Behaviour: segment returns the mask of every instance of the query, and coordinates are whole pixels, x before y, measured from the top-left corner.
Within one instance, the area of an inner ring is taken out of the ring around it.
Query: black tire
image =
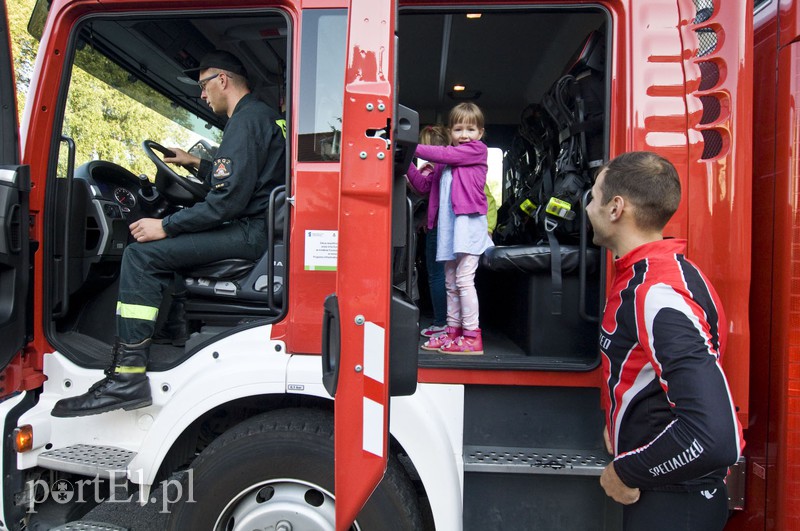
[[[231,521],[249,525],[241,529],[271,529],[282,519],[288,520],[294,529],[314,531],[329,528],[314,523],[315,518],[332,524],[334,473],[333,414],[324,411],[308,409],[288,409],[261,414],[232,428],[210,444],[191,464],[194,504],[183,500],[171,509],[168,529],[176,531],[212,529],[222,531],[240,528]],[[416,531],[423,528],[416,493],[406,473],[395,456],[390,455],[384,478],[357,519],[355,528],[364,531]],[[188,493],[190,475],[184,477],[184,494]]]

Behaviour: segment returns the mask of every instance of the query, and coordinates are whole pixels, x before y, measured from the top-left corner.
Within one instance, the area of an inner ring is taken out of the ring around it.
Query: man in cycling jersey
[[[728,467],[737,461],[745,444],[721,363],[728,328],[719,297],[702,272],[684,256],[686,241],[663,238],[663,229],[680,203],[680,181],[675,167],[667,160],[651,152],[631,152],[615,158],[599,172],[586,210],[594,231],[594,243],[608,248],[614,255],[615,278],[607,300],[600,336],[605,387],[603,399],[607,422],[605,436],[607,447],[614,459],[603,472],[600,482],[608,495],[623,505],[624,530],[722,529],[728,517],[725,481]]]

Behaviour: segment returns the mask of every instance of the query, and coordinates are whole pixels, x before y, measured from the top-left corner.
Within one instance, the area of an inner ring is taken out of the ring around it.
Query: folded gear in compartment
[[[481,266],[486,269],[497,272],[517,272],[529,274],[535,274],[550,275],[552,252],[548,245],[515,245],[513,246],[495,246],[487,249],[481,257]],[[561,259],[561,270],[564,275],[576,274],[580,266],[580,247],[575,245],[564,245],[560,247]],[[598,268],[600,257],[599,249],[591,248],[586,251],[586,270],[588,274],[596,272]]]
[[[550,91],[544,96],[542,104],[558,131],[559,151],[555,161],[555,167],[550,179],[544,178],[537,216],[543,233],[551,243],[554,236],[560,243],[576,241],[580,225],[579,214],[582,194],[592,186],[594,170],[603,165],[604,139],[603,132],[604,114],[604,72],[605,54],[604,39],[598,31],[590,33],[568,66],[565,74],[554,83]]]
[[[530,104],[522,113],[518,136],[514,139],[504,161],[505,191],[500,211],[496,239],[499,244],[535,243],[555,240],[559,243],[575,243],[580,229],[581,196],[592,184],[594,171],[604,163],[605,141],[604,131],[606,90],[605,62],[606,58],[604,35],[598,31],[593,31],[585,38],[577,52],[567,65],[562,76],[555,80],[539,104]]]
[[[517,135],[504,155],[503,167],[504,179],[504,191],[501,205],[498,211],[498,226],[494,234],[495,241],[500,244],[536,244],[540,239],[537,215],[542,193],[544,179],[552,179],[555,158],[558,150],[557,130],[542,106],[538,104],[531,104],[523,110]]]

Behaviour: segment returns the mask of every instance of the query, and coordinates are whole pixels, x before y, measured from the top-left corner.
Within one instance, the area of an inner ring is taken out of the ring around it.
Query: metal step
[[[97,522],[85,521],[87,522],[76,522],[78,521],[64,524],[60,526],[50,529],[50,531],[130,531],[130,528],[116,526],[116,525]]]
[[[96,446],[80,444],[44,452],[38,456],[37,463],[41,467],[93,477],[109,478],[127,478],[127,466],[136,455],[136,452],[114,447],[104,446]]]
[[[604,450],[577,450],[472,446],[464,446],[464,466],[465,472],[539,474],[593,476],[600,476],[604,468],[610,463],[610,458]]]

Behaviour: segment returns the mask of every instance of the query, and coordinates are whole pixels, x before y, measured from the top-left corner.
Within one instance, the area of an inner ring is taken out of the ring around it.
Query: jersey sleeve
[[[630,487],[645,488],[668,485],[699,478],[736,462],[741,452],[741,433],[727,382],[719,362],[719,348],[702,308],[690,297],[665,284],[658,284],[650,288],[642,298],[643,304],[636,309],[640,343],[648,354],[655,370],[660,385],[666,395],[673,418],[663,430],[652,440],[640,447],[617,456],[614,462],[615,469],[622,481]]]

